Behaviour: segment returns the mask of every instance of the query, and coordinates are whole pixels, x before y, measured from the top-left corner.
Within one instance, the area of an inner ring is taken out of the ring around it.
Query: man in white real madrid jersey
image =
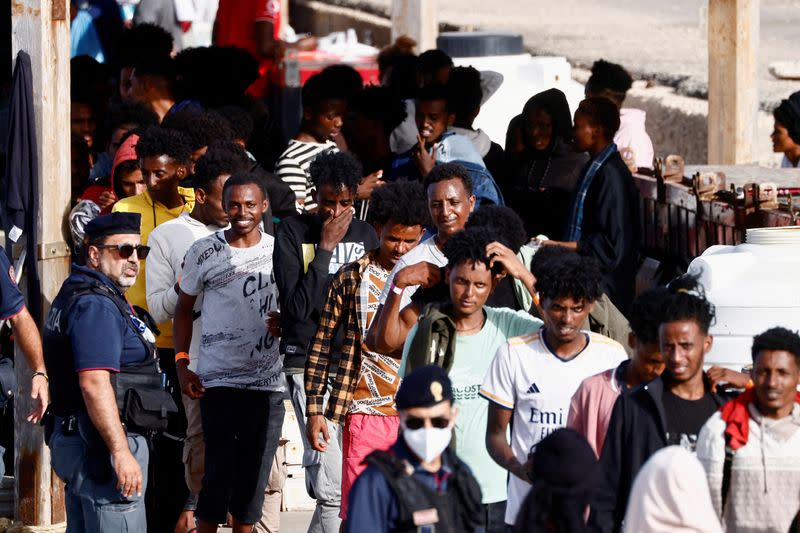
[[[601,292],[602,273],[594,259],[571,254],[553,254],[535,270],[538,279],[536,285],[540,300],[540,310],[545,325],[539,332],[511,339],[499,348],[483,382],[479,393],[490,401],[486,440],[487,449],[494,460],[510,472],[505,523],[514,525],[520,507],[531,487],[531,458],[537,443],[556,429],[566,426],[570,400],[576,389],[585,378],[618,365],[627,356],[621,344],[606,337],[580,329]],[[513,418],[510,444],[508,441],[508,427]]]

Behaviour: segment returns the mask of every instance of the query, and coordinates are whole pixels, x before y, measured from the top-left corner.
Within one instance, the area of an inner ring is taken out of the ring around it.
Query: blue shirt
[[[14,270],[6,254],[0,252],[0,320],[7,320],[14,317],[24,308],[25,304],[24,298],[16,283],[15,274]]]
[[[400,516],[400,507],[398,499],[385,477],[376,467],[370,465],[359,475],[349,493],[348,512],[345,533],[362,533],[366,523],[370,532],[389,532],[395,530]],[[441,494],[447,490],[448,478],[452,472],[444,457],[442,467],[437,473],[426,471],[409,451],[401,436],[389,450],[396,456],[409,462],[414,470],[413,476],[431,489]],[[424,533],[434,531],[434,526],[429,527],[421,526],[418,531]],[[474,533],[483,533],[484,528],[477,528]]]
[[[148,357],[148,351],[143,342],[129,326],[117,307],[108,297],[95,294],[88,294],[78,298],[69,311],[67,319],[67,332],[72,346],[76,371],[96,370],[100,369],[118,372],[121,367],[142,362]],[[71,277],[91,277],[99,280],[109,287],[123,299],[123,294],[115,283],[101,273],[82,266],[74,265]],[[131,312],[127,320],[132,320],[137,327],[144,328],[144,324]]]

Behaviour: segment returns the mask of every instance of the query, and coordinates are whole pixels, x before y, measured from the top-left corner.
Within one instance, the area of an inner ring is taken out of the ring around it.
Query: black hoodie
[[[607,533],[620,531],[634,479],[645,462],[657,451],[667,446],[667,420],[662,398],[666,386],[660,377],[619,397],[614,406],[600,460],[601,479],[595,490],[592,500],[589,524],[592,530]],[[719,407],[725,404],[729,396],[712,393],[712,397]],[[710,391],[710,384],[706,379],[706,388]]]
[[[322,220],[316,215],[302,214],[287,218],[278,225],[273,259],[275,278],[279,293],[282,335],[280,341],[280,350],[285,356],[284,369],[303,369],[310,344],[314,337],[331,280],[341,266],[359,259],[367,252],[377,247],[379,242],[374,230],[370,225],[354,218],[344,237],[333,252],[318,249],[321,233]],[[338,353],[343,340],[340,333],[334,343],[334,351]]]

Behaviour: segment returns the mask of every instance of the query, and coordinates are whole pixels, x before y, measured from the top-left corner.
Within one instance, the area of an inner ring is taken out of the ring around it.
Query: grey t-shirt
[[[276,310],[278,305],[278,295],[273,273],[273,260],[274,238],[262,232],[259,244],[248,248],[230,247],[225,238],[223,230],[193,243],[186,255],[180,286],[182,291],[191,295],[203,295],[202,310],[203,321],[197,372],[205,387],[228,387],[275,391],[283,391],[283,384],[280,378],[283,360],[278,348],[278,340],[267,331],[266,322],[268,312]]]

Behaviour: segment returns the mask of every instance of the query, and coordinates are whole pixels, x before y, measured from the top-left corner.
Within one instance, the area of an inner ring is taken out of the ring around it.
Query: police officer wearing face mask
[[[367,457],[368,468],[358,477],[350,492],[348,518],[345,527],[346,533],[356,533],[366,530],[380,532],[484,532],[480,487],[468,468],[449,447],[456,414],[452,404],[453,398],[451,383],[444,370],[440,366],[428,365],[417,369],[405,377],[396,395],[396,406],[399,413],[401,433],[397,441],[388,451],[375,451]]]
[[[146,488],[148,446],[145,434],[162,424],[160,419],[152,428],[142,407],[156,402],[155,410],[166,416],[175,406],[157,403],[163,399],[158,390],[163,382],[155,357],[155,336],[125,300],[124,293],[135,281],[139,271],[139,260],[147,256],[148,248],[140,244],[140,214],[113,213],[93,219],[85,228],[85,266],[73,265],[71,273],[53,302],[43,332],[45,363],[50,379],[51,415],[46,424],[46,435],[55,472],[64,481],[68,532],[146,531],[145,507],[142,496]],[[125,386],[134,378],[152,390],[136,394]]]

